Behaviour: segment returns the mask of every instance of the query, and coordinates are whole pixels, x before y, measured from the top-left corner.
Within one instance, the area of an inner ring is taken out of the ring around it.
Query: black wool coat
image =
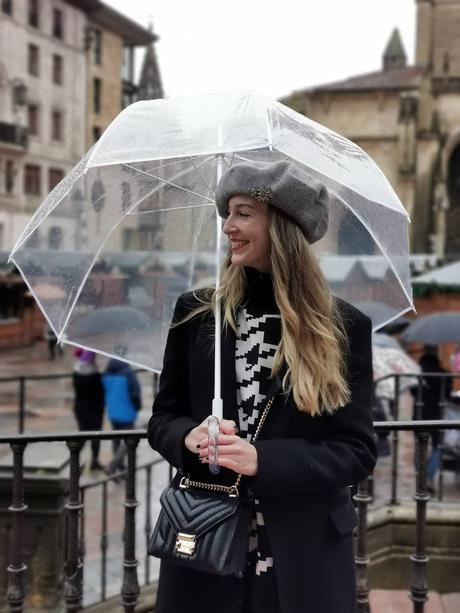
[[[267,419],[255,444],[258,454],[258,472],[256,476],[242,479],[261,503],[273,557],[281,613],[356,613],[355,578],[352,533],[357,521],[348,486],[358,483],[372,471],[376,458],[371,416],[372,386],[371,324],[368,318],[349,304],[338,299],[339,309],[345,324],[349,347],[347,354],[348,379],[351,389],[351,402],[332,414],[313,417],[297,409],[292,397],[278,391]],[[213,394],[214,362],[212,316],[201,316],[172,328],[168,337],[159,389],[148,426],[148,439],[151,446],[173,465],[197,479],[229,484],[235,481],[235,473],[224,468],[216,478],[210,475],[208,467],[200,464],[195,455],[188,452],[183,443],[186,434],[210,414]],[[244,580],[215,576],[190,570],[162,560],[156,613],[246,613],[241,604],[244,592]],[[235,334],[229,326],[222,332],[222,392],[225,418],[237,421],[235,359]],[[174,320],[179,322],[197,303],[191,294],[183,294],[176,305]],[[272,388],[276,391],[279,382],[274,380]]]

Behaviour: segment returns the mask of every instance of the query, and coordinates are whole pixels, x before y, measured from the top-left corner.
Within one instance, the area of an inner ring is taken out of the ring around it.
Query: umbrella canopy
[[[418,342],[430,345],[436,345],[451,342],[460,342],[460,312],[437,312],[432,314],[418,318],[405,329],[400,338],[405,342]]]
[[[379,322],[391,321],[394,317],[394,310],[392,307],[381,302],[367,301],[357,302],[355,306],[369,317],[370,317],[372,321],[381,321]]]
[[[389,183],[371,158],[354,143],[265,96],[244,93],[215,95],[169,100],[140,101],[124,109],[106,130],[98,142],[49,195],[36,212],[10,254],[60,340],[117,356],[119,331],[89,334],[84,314],[125,306],[142,308],[147,318],[127,333],[124,360],[157,371],[161,370],[164,346],[174,303],[180,293],[215,281],[227,247],[220,242],[221,221],[216,216],[214,193],[223,170],[241,162],[289,160],[326,185],[330,194],[330,224],[326,236],[314,246],[319,259],[359,258],[350,267],[347,279],[336,278],[335,266],[325,265],[325,276],[331,269],[331,286],[336,294],[350,302],[383,300],[388,308],[383,322],[379,314],[372,318],[375,329],[413,307],[408,256],[408,215]],[[55,301],[37,296],[37,285],[52,284],[65,296]],[[134,252],[136,257],[125,259],[126,252]],[[144,259],[141,252],[152,255]]]
[[[374,382],[388,375],[397,374],[419,374],[421,371],[420,366],[401,349],[380,347],[373,345],[373,360]],[[389,378],[377,383],[375,390],[375,395],[379,397],[391,399],[395,398],[395,378]],[[417,385],[418,381],[417,377],[400,377],[399,382],[399,390],[402,392],[411,387]]]

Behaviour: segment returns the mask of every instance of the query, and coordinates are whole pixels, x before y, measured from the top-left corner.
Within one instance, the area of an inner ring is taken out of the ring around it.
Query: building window
[[[39,196],[41,192],[40,181],[40,166],[30,164],[26,164],[24,170],[24,192],[29,195],[34,195]]]
[[[3,13],[10,15],[12,14],[12,0],[1,0],[1,9]]]
[[[58,111],[52,111],[51,133],[51,137],[53,141],[63,141],[63,116],[62,112]]]
[[[102,132],[101,128],[97,126],[93,126],[92,132],[93,130],[93,141],[94,143],[98,141],[102,133]]]
[[[29,0],[28,7],[28,25],[37,28],[39,27],[39,0]]]
[[[28,44],[28,70],[29,74],[35,76],[39,76],[39,46],[32,44]]]
[[[58,226],[53,226],[49,229],[48,236],[48,249],[58,250],[61,246],[64,235],[63,230]]]
[[[64,173],[61,169],[51,168],[49,170],[49,191],[52,191],[60,182],[64,177]]]
[[[102,64],[102,34],[101,30],[95,29],[93,30],[94,52],[94,63],[98,65]]]
[[[122,79],[129,82],[134,82],[134,48],[129,46],[124,46],[123,50],[122,67]]]
[[[53,8],[53,25],[52,32],[54,37],[62,39],[63,37],[63,15],[61,9]]]
[[[102,82],[100,78],[94,78],[93,83],[93,109],[94,113],[100,113],[101,109]]]
[[[6,160],[5,171],[5,190],[7,194],[11,194],[13,191],[16,172],[13,160]]]
[[[62,85],[63,81],[63,57],[57,54],[53,54],[52,69],[52,75],[53,83],[60,85]]]
[[[29,104],[27,110],[28,124],[29,134],[34,135],[38,135],[39,130],[38,121],[39,123],[38,114],[38,106],[34,104]]]

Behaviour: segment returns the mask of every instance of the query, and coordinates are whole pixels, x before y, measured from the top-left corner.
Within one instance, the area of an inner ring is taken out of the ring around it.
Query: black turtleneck
[[[253,315],[280,313],[275,300],[271,273],[265,273],[249,267],[244,267],[247,283],[247,287],[245,303]]]

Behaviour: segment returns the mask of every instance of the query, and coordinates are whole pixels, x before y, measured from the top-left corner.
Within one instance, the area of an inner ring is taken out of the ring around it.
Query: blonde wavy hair
[[[287,393],[292,392],[294,400],[299,410],[313,415],[332,412],[350,401],[350,391],[345,378],[345,357],[347,346],[343,325],[334,300],[317,260],[299,226],[285,215],[270,207],[269,211],[270,219],[269,230],[271,241],[271,269],[275,300],[280,311],[282,330],[281,340],[275,353],[271,376],[275,376],[286,362],[287,369],[283,379],[283,390]],[[230,254],[224,264],[219,291],[207,289],[195,294],[196,298],[201,304],[190,312],[178,325],[208,311],[214,312],[217,298],[221,301],[223,308],[223,325],[230,325],[237,334],[236,318],[239,307],[244,303],[247,281],[244,268],[232,265]]]

